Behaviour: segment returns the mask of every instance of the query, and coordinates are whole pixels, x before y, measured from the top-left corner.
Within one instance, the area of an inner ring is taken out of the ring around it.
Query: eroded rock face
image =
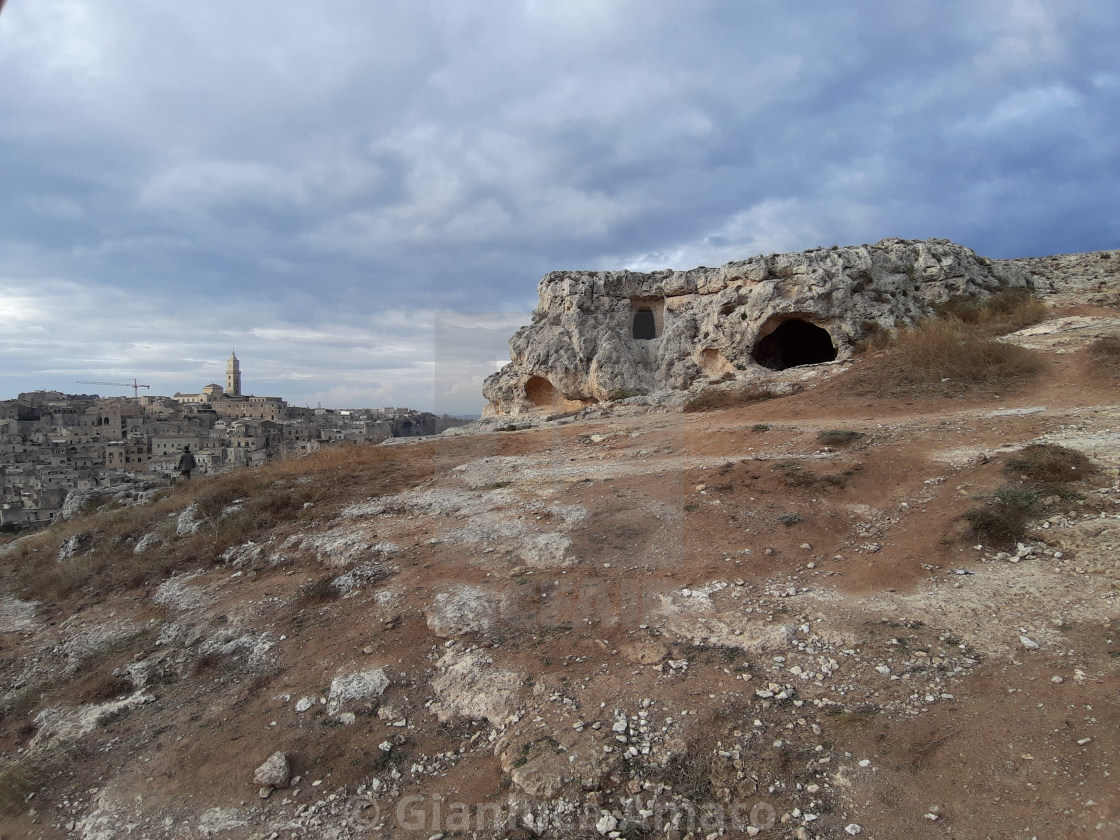
[[[951,296],[985,296],[1005,288],[1030,286],[1027,271],[1011,262],[982,259],[969,249],[942,239],[919,240],[885,239],[876,244],[755,257],[719,267],[649,273],[560,271],[547,274],[538,285],[539,303],[531,325],[520,328],[510,341],[511,363],[485,381],[489,415],[568,411],[603,401],[665,390],[686,389],[701,376],[751,378],[774,370],[847,358],[857,342],[874,332],[915,323]]]

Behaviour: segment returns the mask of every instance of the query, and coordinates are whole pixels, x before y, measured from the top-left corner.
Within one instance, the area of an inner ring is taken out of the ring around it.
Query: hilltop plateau
[[[941,301],[940,314],[895,337],[869,333],[834,361],[776,372],[758,384],[699,374],[671,396],[648,394],[557,413],[494,417],[438,437],[343,448],[179,484],[140,502],[90,500],[85,513],[42,532],[0,543],[0,791],[3,838],[388,838],[771,837],[776,838],[1119,837],[1120,719],[1120,251],[1013,262],[1023,283],[984,302]]]

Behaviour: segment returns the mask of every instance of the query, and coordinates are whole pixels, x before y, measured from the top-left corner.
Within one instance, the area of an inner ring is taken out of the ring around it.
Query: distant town
[[[348,443],[376,443],[389,438],[435,434],[469,421],[405,408],[335,410],[290,406],[280,397],[242,395],[240,360],[232,353],[226,365],[226,385],[208,384],[198,393],[177,393],[172,397],[139,395],[140,385],[133,383],[133,397],[112,397],[44,391],[23,393],[13,400],[0,401],[0,528],[10,531],[51,521],[83,497],[170,481],[177,472],[180,455],[189,446],[201,474],[257,465],[273,460],[306,455],[323,447]]]

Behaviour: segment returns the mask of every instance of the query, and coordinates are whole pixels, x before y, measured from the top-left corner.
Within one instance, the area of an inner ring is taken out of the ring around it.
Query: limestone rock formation
[[[1016,263],[979,258],[972,250],[943,239],[916,241],[891,238],[875,244],[755,257],[715,268],[639,273],[627,271],[556,271],[545,276],[538,286],[539,302],[530,325],[520,328],[510,341],[511,362],[486,380],[483,390],[489,415],[569,411],[603,401],[673,389],[686,389],[701,377],[753,378],[771,371],[847,358],[857,342],[875,332],[913,324],[951,296],[983,297],[1006,288],[1030,286],[1030,275]]]

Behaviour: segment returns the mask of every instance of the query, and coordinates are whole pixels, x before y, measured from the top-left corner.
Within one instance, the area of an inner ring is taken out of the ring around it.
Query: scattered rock
[[[134,554],[138,555],[142,554],[157,545],[162,544],[163,540],[157,533],[150,533],[145,535],[138,541],[133,550]]]
[[[383,668],[377,667],[337,677],[332,680],[328,697],[328,713],[333,715],[338,713],[346,704],[371,701],[381,696],[390,683]]]
[[[475,632],[484,632],[491,627],[497,607],[497,602],[494,594],[480,587],[463,584],[457,584],[436,595],[426,611],[427,625],[433,632],[442,637],[453,637]]]
[[[177,536],[188,536],[197,533],[202,526],[207,520],[197,503],[191,503],[179,516],[177,520],[176,530]]]
[[[92,536],[87,533],[81,533],[72,535],[64,540],[58,551],[57,558],[58,562],[65,562],[71,560],[77,555],[88,550],[92,544]]]
[[[275,751],[261,765],[256,768],[253,779],[255,784],[272,788],[283,788],[288,785],[291,775],[291,767],[287,753],[282,751]]]
[[[493,660],[478,650],[462,653],[450,650],[437,663],[437,676],[431,681],[437,699],[431,708],[442,722],[456,717],[484,718],[497,725],[504,721],[512,711],[524,681],[520,673],[494,666]]]

